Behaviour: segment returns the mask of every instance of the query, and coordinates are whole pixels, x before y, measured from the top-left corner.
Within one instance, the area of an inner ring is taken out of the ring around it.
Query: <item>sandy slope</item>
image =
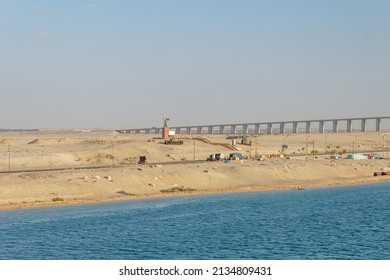
[[[31,134],[0,134],[0,170],[8,170],[8,155],[10,155],[12,170],[21,169],[88,166],[107,164],[121,164],[120,168],[68,171],[0,174],[0,209],[9,209],[129,199],[138,199],[148,197],[224,192],[252,191],[296,188],[358,183],[372,181],[389,180],[390,176],[372,177],[373,172],[390,164],[390,160],[334,160],[324,157],[312,158],[298,157],[298,154],[305,155],[308,147],[311,152],[314,140],[314,149],[320,153],[325,150],[352,151],[354,142],[356,151],[377,150],[382,146],[381,140],[390,138],[377,133],[342,133],[325,135],[313,134],[308,138],[306,134],[285,136],[281,135],[263,135],[252,140],[258,144],[250,146],[238,145],[244,154],[278,154],[283,143],[290,145],[287,152],[293,159],[273,159],[267,158],[263,161],[252,160],[238,161],[228,163],[218,162],[197,163],[193,164],[161,165],[157,163],[177,160],[205,159],[209,153],[220,152],[227,154],[231,151],[224,147],[186,139],[183,146],[170,146],[161,144],[159,139],[153,139],[153,135],[125,135],[109,132],[93,132],[91,133],[69,133],[55,134],[51,133]],[[145,154],[149,161],[157,164],[150,166],[130,166],[132,158]],[[213,136],[208,138],[214,142],[232,143],[226,136]],[[377,155],[386,157],[388,153],[378,152]]]

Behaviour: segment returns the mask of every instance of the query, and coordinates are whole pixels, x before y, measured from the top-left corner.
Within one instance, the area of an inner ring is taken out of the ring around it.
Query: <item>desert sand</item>
[[[184,145],[164,145],[157,135],[131,135],[108,131],[77,132],[67,131],[42,131],[31,133],[0,133],[0,171],[19,171],[14,173],[0,173],[0,210],[112,201],[227,192],[244,192],[289,189],[301,190],[309,187],[336,186],[390,180],[390,176],[381,176],[373,177],[373,173],[390,164],[388,149],[390,137],[390,132],[368,132],[316,134],[268,135],[252,136],[252,146],[240,144],[240,138],[236,139],[238,151],[249,157],[256,156],[256,160],[231,161],[227,162],[203,161],[212,153],[224,153],[227,157],[232,151],[227,147],[216,143],[232,144],[232,140],[226,135],[210,135],[196,136],[208,139],[211,143],[193,139],[194,135],[181,135]],[[331,159],[330,152],[343,156],[354,151],[360,153],[366,152],[384,158],[380,160],[363,160]],[[134,160],[140,156],[147,156],[148,164],[138,165]],[[65,170],[51,171],[44,171],[52,168],[69,168]],[[281,144],[287,144],[288,148],[282,151]],[[99,168],[99,166],[111,166],[111,168]],[[277,156],[282,153],[286,154],[282,158]],[[93,169],[71,169],[86,167]],[[32,171],[38,168],[43,171]],[[268,157],[273,154],[277,157]],[[262,160],[258,160],[262,154]]]

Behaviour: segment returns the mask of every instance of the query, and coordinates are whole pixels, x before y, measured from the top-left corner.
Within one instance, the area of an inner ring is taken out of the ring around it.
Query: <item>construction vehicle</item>
[[[385,167],[381,169],[381,170],[377,172],[378,171],[374,172],[374,174],[372,175],[377,176],[382,175],[382,176],[386,175],[390,175],[390,165],[389,167]]]
[[[207,161],[219,161],[223,160],[225,156],[224,155],[223,153],[218,153],[214,154],[209,155],[208,159],[207,157]]]
[[[168,139],[170,140],[165,140],[164,144],[165,143],[167,145],[182,145],[185,143],[181,140],[175,139],[173,138]]]
[[[146,156],[139,156],[138,164],[146,164],[147,161]]]
[[[249,145],[250,146],[252,142],[251,139],[251,137],[247,135],[244,135],[241,140],[241,144],[245,145]]]

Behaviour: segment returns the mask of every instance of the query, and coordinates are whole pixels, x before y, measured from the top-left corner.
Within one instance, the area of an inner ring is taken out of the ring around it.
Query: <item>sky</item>
[[[218,124],[272,121],[390,116],[390,1],[384,0],[138,0],[85,1],[0,0],[0,128],[91,128],[112,129],[161,127],[163,115],[169,116],[171,126]]]

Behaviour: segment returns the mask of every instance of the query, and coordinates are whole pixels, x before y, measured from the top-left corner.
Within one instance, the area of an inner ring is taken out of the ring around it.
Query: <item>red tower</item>
[[[169,128],[167,127],[163,127],[162,130],[162,137],[165,141],[169,140]]]
[[[167,122],[168,124],[169,118],[165,116],[163,116],[163,119],[164,123],[162,129],[162,138],[166,141],[170,140],[169,139],[169,128]]]

